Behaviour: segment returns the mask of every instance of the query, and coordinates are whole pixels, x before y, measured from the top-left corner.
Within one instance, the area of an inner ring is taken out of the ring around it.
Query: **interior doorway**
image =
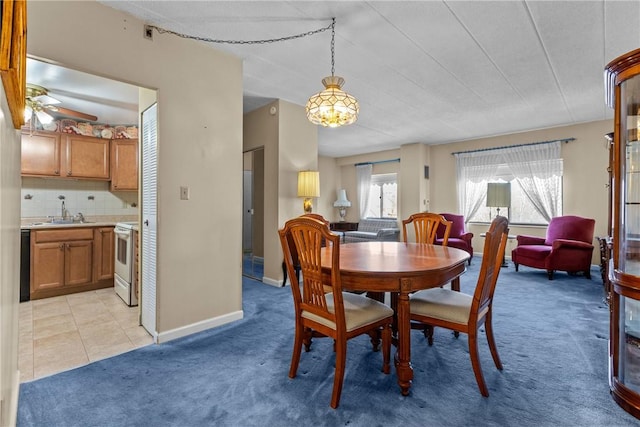
[[[243,220],[242,245],[243,275],[261,280],[264,273],[264,208],[264,147],[249,151],[243,153]]]

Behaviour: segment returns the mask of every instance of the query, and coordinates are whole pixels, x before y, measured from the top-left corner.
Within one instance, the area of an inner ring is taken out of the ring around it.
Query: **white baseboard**
[[[263,276],[262,281],[263,283],[276,287],[284,287],[283,280],[278,280],[269,278],[265,276]]]
[[[226,324],[238,320],[240,320],[244,317],[242,309],[238,311],[232,312],[224,315],[191,324],[167,331],[158,333],[156,341],[158,343],[164,343],[179,338]]]

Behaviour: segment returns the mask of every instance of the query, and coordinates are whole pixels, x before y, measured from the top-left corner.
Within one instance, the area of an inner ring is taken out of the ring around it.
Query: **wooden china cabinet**
[[[610,309],[609,380],[613,399],[623,408],[634,416],[640,419],[640,140],[640,48],[614,59],[605,67],[606,96],[607,104],[615,110],[611,166],[612,177],[611,188],[612,199],[610,207],[611,229],[611,256],[608,267]]]

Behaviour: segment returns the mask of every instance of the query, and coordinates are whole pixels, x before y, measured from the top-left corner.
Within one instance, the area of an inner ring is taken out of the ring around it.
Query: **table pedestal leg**
[[[410,289],[410,285],[409,280],[401,279],[401,291],[398,296],[397,307],[397,333],[398,337],[397,344],[397,351],[394,359],[398,380],[402,395],[408,396],[413,377],[413,370],[411,364],[410,343],[410,311],[408,290]]]

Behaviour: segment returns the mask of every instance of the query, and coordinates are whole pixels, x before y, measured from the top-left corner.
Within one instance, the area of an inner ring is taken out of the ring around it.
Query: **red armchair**
[[[446,219],[452,223],[447,246],[457,248],[468,252],[470,256],[468,263],[470,266],[473,255],[473,250],[472,243],[473,233],[465,231],[465,225],[464,216],[448,213],[442,213],[441,215]],[[441,225],[438,229],[436,235],[435,244],[442,245],[445,231],[445,227]]]
[[[563,271],[573,274],[583,272],[586,278],[590,278],[590,271],[593,248],[593,239],[595,220],[576,216],[564,216],[552,218],[549,224],[545,238],[523,235],[517,235],[517,245],[512,252],[512,259],[517,273],[520,264],[535,268],[546,269],[549,280],[553,280],[553,275],[556,270]]]

